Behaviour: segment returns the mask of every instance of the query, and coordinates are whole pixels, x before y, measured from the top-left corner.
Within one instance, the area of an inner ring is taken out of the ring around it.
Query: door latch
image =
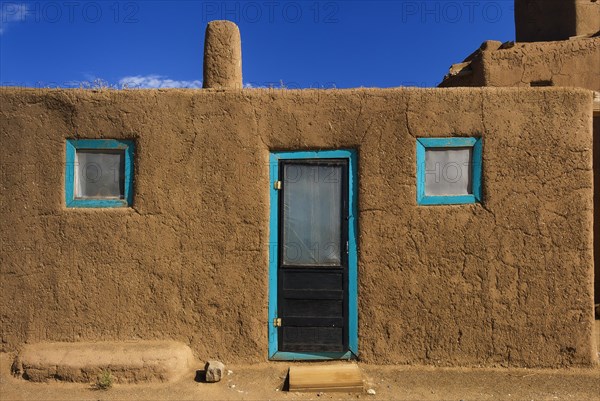
[[[281,318],[274,318],[273,322],[273,326],[276,327],[280,327],[282,326],[282,322]]]

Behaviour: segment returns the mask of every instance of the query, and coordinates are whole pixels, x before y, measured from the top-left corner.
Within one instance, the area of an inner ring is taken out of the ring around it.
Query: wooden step
[[[325,365],[321,364],[311,364],[292,366],[289,369],[289,391],[302,392],[363,392],[363,384],[361,372],[357,364],[347,363],[343,364],[329,364]]]

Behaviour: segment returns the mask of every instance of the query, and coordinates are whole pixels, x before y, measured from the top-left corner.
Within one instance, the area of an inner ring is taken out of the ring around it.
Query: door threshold
[[[356,360],[357,356],[350,351],[345,352],[308,352],[304,353],[294,352],[277,352],[270,356],[268,360],[281,361],[317,361],[340,360]]]

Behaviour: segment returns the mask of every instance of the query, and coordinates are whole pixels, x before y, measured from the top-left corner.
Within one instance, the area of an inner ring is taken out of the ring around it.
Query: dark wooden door
[[[278,303],[277,310],[280,323],[278,334],[279,351],[292,352],[346,352],[348,348],[348,159],[295,159],[279,161],[279,177],[283,179],[279,198]]]

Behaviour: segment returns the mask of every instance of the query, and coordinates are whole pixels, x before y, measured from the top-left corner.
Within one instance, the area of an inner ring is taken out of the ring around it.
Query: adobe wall
[[[231,91],[195,90],[98,91],[0,88],[1,232],[1,265],[0,318],[2,350],[13,350],[25,342],[154,339],[174,339],[190,345],[200,358],[216,357],[228,363],[265,361],[267,356],[269,180],[269,150],[357,148],[359,157],[359,359],[369,363],[394,364],[552,366],[593,364],[592,243],[592,116],[590,92],[578,89],[459,89],[255,90]],[[134,205],[132,209],[66,209],[64,199],[65,138],[127,138],[136,140]],[[474,205],[417,207],[415,137],[483,136],[483,203]]]
[[[470,64],[464,68],[464,73],[446,77],[439,87],[468,86],[474,86],[517,87],[541,85],[577,87],[600,91],[600,37],[556,42],[518,43],[509,48],[489,48],[485,50],[479,50],[469,57]]]
[[[600,32],[600,4],[595,0],[515,0],[515,18],[516,38],[517,42],[532,42],[565,40],[573,36],[595,34]]]
[[[588,39],[583,39],[560,42],[520,44],[512,48],[488,52],[484,52],[483,57],[484,71],[486,86],[528,86],[537,81],[551,81],[553,86],[582,87],[600,92],[600,37]]]

